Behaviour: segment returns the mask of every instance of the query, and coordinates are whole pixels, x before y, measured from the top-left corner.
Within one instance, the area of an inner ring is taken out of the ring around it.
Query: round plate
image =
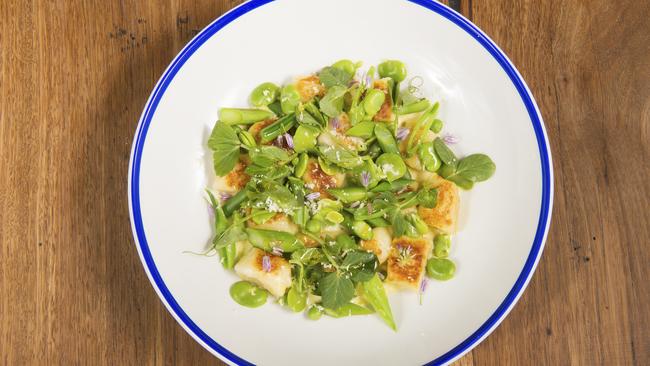
[[[550,218],[553,191],[550,150],[540,114],[528,88],[510,61],[482,31],[454,11],[431,0],[322,0],[252,0],[232,10],[201,31],[172,62],[156,86],[145,107],[134,139],[129,174],[129,197],[133,234],[145,269],[158,294],[176,320],[204,347],[228,363],[278,365],[445,364],[459,357],[485,338],[507,314],[527,285],[541,254]],[[203,251],[212,235],[210,218],[203,192],[214,175],[206,141],[221,106],[245,107],[249,92],[262,81],[285,82],[291,77],[307,74],[344,57],[365,62],[364,68],[386,59],[402,59],[408,66],[409,76],[420,76],[424,82],[424,95],[441,103],[440,114],[447,131],[461,140],[453,148],[461,155],[480,151],[491,156],[498,168],[492,179],[461,195],[461,230],[455,238],[451,256],[458,265],[456,278],[446,282],[431,281],[420,305],[417,294],[404,293],[389,294],[399,331],[393,333],[376,315],[340,319],[324,318],[314,323],[273,303],[257,309],[243,308],[232,301],[227,291],[237,276],[223,269],[216,258],[186,254],[182,251]]]

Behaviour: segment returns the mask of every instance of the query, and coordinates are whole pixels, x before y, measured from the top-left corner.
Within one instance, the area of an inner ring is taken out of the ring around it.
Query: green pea
[[[376,163],[382,170],[386,176],[386,179],[391,182],[402,177],[407,172],[407,168],[403,160],[399,154],[391,153],[384,153],[378,158]]]
[[[392,153],[399,154],[399,149],[396,141],[393,135],[389,129],[382,123],[379,123],[375,125],[374,131],[377,141],[381,148],[385,153]]]
[[[341,188],[330,189],[327,191],[339,200],[344,203],[350,203],[363,200],[367,197],[367,192],[364,188],[356,187],[347,187]]]
[[[297,163],[295,164],[294,171],[294,175],[299,178],[303,176],[306,171],[308,160],[308,155],[305,153],[303,153],[299,155]]]
[[[331,210],[333,211],[326,212],[328,213],[325,216],[326,220],[334,224],[338,224],[343,222],[344,218],[342,214],[336,211]]]
[[[383,91],[376,89],[370,89],[366,94],[363,100],[363,107],[366,114],[368,118],[372,118],[381,108],[385,100],[385,95]]]
[[[378,72],[381,78],[389,77],[398,83],[402,81],[406,78],[407,72],[406,67],[403,62],[396,60],[388,60],[383,62],[378,65]]]
[[[297,152],[303,152],[311,149],[315,147],[317,143],[317,138],[320,132],[317,128],[305,125],[299,125],[293,137],[294,150]]]
[[[245,281],[240,281],[233,284],[230,288],[230,294],[233,300],[240,304],[240,305],[252,308],[256,308],[265,304],[268,295],[267,291],[264,290],[249,282]]]
[[[353,223],[352,229],[355,234],[360,238],[364,240],[369,240],[373,238],[373,234],[372,229],[366,222],[362,221],[357,221]]]
[[[431,142],[423,143],[418,146],[418,157],[425,170],[432,172],[436,172],[441,166],[441,161],[436,152],[432,141]]]
[[[230,108],[221,108],[219,111],[219,119],[220,121],[229,125],[250,124],[264,120],[273,117],[274,113],[268,110],[254,109]]]
[[[287,85],[282,88],[280,98],[282,112],[286,114],[294,112],[296,108],[300,102],[301,98],[299,93],[295,85]]]
[[[448,257],[451,245],[451,239],[450,235],[446,234],[438,234],[434,239],[434,255],[439,258],[446,258]]]
[[[454,276],[456,268],[454,262],[446,258],[432,258],[428,260],[426,267],[426,271],[428,276],[437,280],[445,281],[450,279]]]
[[[321,318],[323,313],[323,310],[320,306],[316,305],[311,305],[307,311],[307,317],[311,320],[317,320]]]
[[[439,133],[442,129],[444,124],[443,123],[440,119],[435,119],[432,124],[430,129],[435,133]]]
[[[253,106],[259,107],[269,105],[277,99],[279,92],[279,87],[271,82],[266,82],[257,86],[251,93],[250,97],[250,101]]]
[[[302,291],[298,291],[298,289],[293,286],[288,290],[286,301],[287,305],[292,311],[296,312],[300,312],[304,310],[306,306],[307,296],[306,292]]]
[[[254,138],[250,132],[243,130],[238,132],[238,136],[240,141],[245,147],[252,148],[257,146],[257,144]]]
[[[367,139],[373,136],[374,129],[376,124],[377,123],[369,121],[365,121],[357,124],[346,131],[346,134],[349,136],[359,137]]]
[[[417,101],[396,108],[396,114],[400,115],[404,115],[414,113],[422,112],[430,107],[430,102],[424,98]]]
[[[355,74],[357,69],[362,65],[362,62],[359,62],[355,63],[352,61],[347,59],[343,59],[338,61],[333,64],[332,63],[332,67],[342,70],[346,72],[351,75]]]
[[[311,219],[307,222],[306,227],[307,231],[311,232],[312,233],[318,233],[321,231],[322,227],[322,221],[317,219]]]

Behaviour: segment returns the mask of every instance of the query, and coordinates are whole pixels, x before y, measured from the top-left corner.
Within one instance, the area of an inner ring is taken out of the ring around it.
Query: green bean
[[[410,213],[407,217],[409,221],[415,228],[419,234],[425,234],[430,231],[426,223],[420,218],[418,214],[414,213]]]
[[[293,137],[294,150],[297,152],[302,152],[307,151],[315,147],[317,143],[317,138],[320,132],[317,128],[305,125],[299,125]]]
[[[367,192],[364,188],[358,187],[346,187],[344,188],[339,188],[329,189],[328,192],[343,203],[350,203],[363,200],[367,197]]]
[[[446,234],[438,234],[434,239],[434,255],[439,258],[444,258],[448,257],[451,245],[451,239],[450,235]]]
[[[359,137],[367,139],[373,136],[374,129],[376,124],[377,123],[369,121],[365,121],[357,124],[352,127],[345,132],[349,136]]]
[[[325,308],[325,313],[330,316],[338,318],[355,315],[366,315],[374,313],[372,310],[357,304],[349,303],[342,306],[337,309],[333,309]]]
[[[375,127],[374,131],[376,138],[377,136],[377,141],[381,148],[385,153],[392,153],[399,154],[399,149],[396,141],[393,135],[384,124],[378,123]]]
[[[360,238],[364,240],[370,240],[373,238],[373,234],[372,229],[365,221],[355,221],[353,224],[352,229],[355,234]]]
[[[381,108],[385,100],[385,95],[383,91],[376,89],[370,89],[366,94],[363,100],[363,107],[367,117],[372,118]]]
[[[306,171],[308,160],[308,155],[305,153],[301,153],[298,158],[298,160],[294,168],[294,175],[299,178],[303,176]]]
[[[243,130],[237,133],[237,134],[242,145],[248,148],[253,148],[257,146],[256,142],[254,138],[250,132]]]
[[[295,114],[290,113],[267,126],[263,128],[260,132],[260,139],[262,143],[266,143],[271,141],[290,130],[296,123]]]
[[[311,305],[307,311],[307,317],[311,320],[316,320],[320,319],[323,313],[323,308],[317,305]]]
[[[435,133],[439,133],[442,129],[444,124],[443,123],[440,119],[435,119],[432,124],[431,127],[431,131],[433,131]]]
[[[391,153],[384,153],[378,158],[376,163],[382,170],[386,176],[386,179],[390,182],[402,177],[407,172],[407,168],[403,160],[399,154]]]
[[[305,228],[307,223],[309,219],[309,210],[306,206],[302,206],[301,208],[295,210],[295,212],[292,218],[294,223],[295,223],[302,228]]]
[[[434,147],[433,142],[428,142],[418,145],[418,157],[424,169],[431,172],[435,172],[439,169],[441,165],[441,161],[436,152]]]
[[[226,245],[225,247],[218,249],[219,254],[221,263],[225,269],[232,269],[234,268],[237,251],[236,243],[233,242]]]
[[[431,105],[429,101],[425,98],[396,108],[395,112],[399,115],[403,115],[421,112],[428,109]]]
[[[389,77],[398,83],[402,81],[406,78],[407,72],[406,67],[403,62],[396,60],[388,60],[383,62],[378,65],[378,71],[381,78]]]
[[[248,199],[247,191],[245,189],[240,191],[225,202],[223,206],[223,211],[227,217],[231,216],[241,205],[244,202]]]
[[[409,135],[407,142],[407,154],[410,156],[415,150],[418,146],[422,138],[427,132],[430,128],[433,122],[435,114],[431,112],[435,109],[435,105],[421,115],[416,122],[414,127]]]
[[[320,232],[322,228],[323,224],[321,220],[315,219],[311,218],[313,219],[308,220],[306,227],[307,231],[311,232],[312,233],[320,233]]]
[[[354,217],[350,212],[346,211],[343,211],[341,212],[344,218],[344,220],[342,223],[342,224],[346,229],[351,230],[352,230],[352,226],[354,223]]]
[[[284,253],[289,253],[299,249],[304,248],[304,244],[292,234],[285,232],[271,230],[247,228],[246,231],[249,241],[253,246],[268,252],[273,251],[273,248],[280,248]]]
[[[304,310],[306,306],[307,297],[307,293],[303,291],[298,291],[294,284],[289,290],[287,294],[287,298],[286,299],[287,305],[292,311],[296,312],[300,312]]]
[[[358,62],[354,63],[353,61],[346,59],[342,59],[332,64],[332,67],[342,70],[346,72],[351,75],[355,74],[357,69],[362,65],[362,62]]]
[[[287,85],[282,88],[280,97],[281,107],[284,114],[293,113],[300,102],[301,98],[299,93],[295,85]]]
[[[221,108],[219,111],[219,119],[220,121],[229,125],[250,124],[264,120],[272,117],[275,115],[271,112],[266,110],[256,109],[228,108]]]
[[[262,289],[251,283],[246,281],[240,281],[233,284],[230,288],[230,294],[233,300],[240,304],[240,305],[252,308],[256,308],[265,304],[268,295],[267,291]]]
[[[432,278],[443,281],[449,280],[454,276],[456,268],[454,262],[446,258],[432,258],[427,261],[426,269],[427,275]]]
[[[381,218],[372,218],[365,221],[370,225],[370,226],[374,228],[379,227],[388,227],[391,225],[390,222],[385,219],[380,217]]]
[[[252,91],[249,99],[252,105],[258,107],[269,105],[277,99],[279,92],[279,87],[271,82],[266,82],[259,85]]]

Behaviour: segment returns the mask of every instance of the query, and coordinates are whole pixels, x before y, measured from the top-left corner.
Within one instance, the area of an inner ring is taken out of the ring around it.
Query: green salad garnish
[[[421,77],[407,79],[407,68],[401,61],[389,60],[360,73],[361,62],[342,60],[282,87],[267,81],[254,88],[249,98],[252,108],[222,108],[207,145],[213,153],[216,179],[208,193],[214,214],[214,238],[210,252],[218,253],[225,268],[233,270],[242,279],[231,287],[230,294],[237,303],[249,307],[262,306],[270,295],[292,311],[305,313],[307,318],[315,320],[327,315],[335,318],[376,313],[392,330],[396,328],[386,291],[386,287],[424,292],[427,276],[442,281],[453,277],[456,267],[450,258],[451,236],[456,230],[460,188],[471,189],[475,183],[485,181],[495,173],[495,165],[486,154],[472,154],[459,159],[449,146],[458,138],[441,134],[444,125],[438,114],[441,105],[420,95]]]

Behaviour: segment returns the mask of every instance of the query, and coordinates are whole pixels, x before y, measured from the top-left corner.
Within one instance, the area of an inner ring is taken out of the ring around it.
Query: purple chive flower
[[[338,117],[335,117],[330,120],[331,127],[334,129],[338,129],[340,126],[340,119],[339,121]]]
[[[360,206],[361,204],[361,202],[360,201],[356,201],[354,202],[349,206],[352,208],[356,208]]]
[[[403,127],[397,130],[396,136],[399,141],[401,141],[405,139],[409,134],[411,129]]]
[[[219,195],[221,200],[223,201],[227,201],[228,199],[232,197],[232,195],[228,193],[224,192],[221,192]]]
[[[370,202],[368,202],[367,209],[368,214],[371,214],[373,210],[372,207],[372,203]]]
[[[370,87],[372,83],[372,76],[367,74],[365,76],[365,85],[366,87]]]
[[[276,255],[277,256],[282,256],[284,252],[283,252],[282,248],[273,246],[275,247],[272,248],[272,254]]]
[[[275,142],[277,146],[281,147],[283,144],[283,140],[284,136],[283,135],[279,135],[276,139]]]
[[[442,137],[442,138],[445,143],[450,144],[455,144],[459,142],[460,140],[459,138],[455,136],[450,134],[447,134]]]
[[[269,256],[268,255],[264,255],[262,259],[262,267],[263,271],[268,272],[272,271],[271,270],[271,260]]]
[[[292,137],[289,133],[285,133],[284,136],[284,138],[288,147],[292,149],[294,148],[293,138]]]
[[[214,219],[215,216],[214,209],[209,203],[208,206],[208,211],[210,219]]]
[[[365,187],[367,187],[369,185],[370,181],[370,173],[366,171],[362,171],[361,175],[360,176],[361,184]]]
[[[306,195],[305,198],[310,201],[314,200],[320,197],[320,193],[318,192],[313,192]]]
[[[419,290],[422,295],[426,290],[428,284],[428,280],[425,278],[423,278],[420,284]]]

